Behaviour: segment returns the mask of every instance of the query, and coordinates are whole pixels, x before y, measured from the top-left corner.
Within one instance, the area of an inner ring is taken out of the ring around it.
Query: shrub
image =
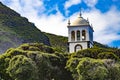
[[[101,52],[103,53],[99,53],[98,58],[103,59],[110,59],[119,60],[119,59],[114,53],[110,52]]]
[[[99,54],[103,52],[114,52],[114,50],[110,49],[101,48],[93,47],[95,48],[90,48],[78,51],[78,52],[72,54],[71,57],[76,57],[81,58],[88,57],[92,58],[97,59]]]
[[[88,49],[87,49],[79,51],[77,53],[76,52],[74,56],[82,58],[82,57],[86,57],[95,58],[96,59],[98,54],[104,50],[100,48],[90,48]]]
[[[9,63],[9,68],[8,66],[7,71],[11,77],[15,80],[38,80],[37,68],[35,62],[34,62],[29,58],[26,57],[22,55],[19,55],[15,56],[11,59]]]
[[[11,49],[6,52],[5,53],[6,56],[12,58],[13,56],[20,55],[27,55],[25,51],[18,49]]]
[[[118,56],[120,59],[120,49],[118,49],[114,51],[114,54]]]
[[[87,58],[82,58],[82,59],[79,63],[77,67],[77,71],[80,76],[79,79],[82,80],[105,80],[107,76],[108,71],[107,70],[102,61],[103,60],[98,60]]]
[[[21,49],[27,51],[39,51],[47,53],[54,53],[53,47],[52,49],[51,47],[41,44],[43,43],[26,43],[28,44],[24,44],[19,47],[19,49]]]
[[[107,75],[108,71],[106,67],[105,68],[103,61],[98,59],[84,58],[78,59],[80,58],[73,58],[69,60],[68,61],[66,67],[72,74],[72,75],[74,79],[75,80],[105,80],[108,74]]]
[[[108,73],[107,80],[119,80],[120,78],[120,62],[115,62],[115,60],[108,59],[104,59],[106,60],[103,60],[105,66],[108,70]]]
[[[6,58],[6,56],[4,55],[0,55],[0,77],[1,79],[0,80],[14,80],[8,75],[10,74],[6,73],[6,69],[9,65],[10,58]]]

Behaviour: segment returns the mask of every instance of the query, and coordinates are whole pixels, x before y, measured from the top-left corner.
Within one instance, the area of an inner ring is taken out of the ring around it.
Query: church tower
[[[93,46],[93,35],[94,29],[93,31],[92,25],[90,25],[88,20],[84,19],[81,14],[81,12],[79,16],[72,24],[69,19],[68,23],[68,27],[67,25],[68,29],[68,39],[69,49],[68,49],[70,53],[77,52],[79,50],[90,48]]]

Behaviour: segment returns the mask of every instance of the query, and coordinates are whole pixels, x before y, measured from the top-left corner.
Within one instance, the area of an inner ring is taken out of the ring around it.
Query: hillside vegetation
[[[3,54],[0,57],[0,78],[4,80],[53,80],[51,79],[58,80],[65,80],[66,78],[70,80],[72,80],[72,76],[71,76],[70,72],[65,69],[66,62],[67,58],[66,55],[64,55],[60,53],[56,52],[56,50],[54,50],[54,48],[37,43],[31,43],[27,44],[24,44],[17,48],[12,48],[8,50]]]
[[[42,32],[38,29],[36,28],[34,24],[29,22],[28,19],[25,18],[20,16],[19,14],[9,8],[5,6],[0,2],[0,53],[4,52],[7,49],[11,47],[16,47],[23,43],[36,42],[45,43],[43,44],[50,45],[48,37]]]
[[[57,51],[62,52],[67,52],[68,50],[67,51],[68,46],[67,42],[68,44],[68,38],[66,37],[61,36],[47,33],[44,34],[49,38],[49,39],[51,46],[55,48]]]
[[[102,48],[100,48],[96,46],[92,48],[79,51],[75,53],[68,54],[57,52],[59,51],[52,47],[51,47],[38,43],[31,43],[27,44],[24,44],[20,46],[17,48],[11,48],[7,50],[4,54],[0,55],[0,80],[119,80],[120,78],[120,49]]]

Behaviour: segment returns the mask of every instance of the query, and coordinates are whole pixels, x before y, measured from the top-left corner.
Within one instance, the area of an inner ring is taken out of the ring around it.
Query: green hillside
[[[34,24],[29,22],[28,19],[25,18],[20,16],[19,14],[9,8],[5,6],[0,2],[0,53],[4,52],[7,49],[11,47],[16,47],[21,44],[24,43],[34,42],[38,42],[43,43],[47,45],[50,45],[48,37],[45,35],[38,29],[36,27]]]
[[[63,52],[67,52],[67,50],[68,44],[67,46],[68,38],[66,37],[60,36],[52,34],[46,33],[45,34],[49,39],[51,46],[55,48],[56,50],[60,52],[60,51]]]

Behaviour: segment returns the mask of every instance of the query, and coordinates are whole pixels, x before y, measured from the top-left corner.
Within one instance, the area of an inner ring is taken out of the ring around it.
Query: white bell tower
[[[90,27],[89,21],[84,19],[81,14],[81,12],[79,16],[72,24],[69,19],[68,23],[68,27],[67,25],[68,29],[68,38],[69,50],[68,48],[69,53],[77,52],[79,50],[90,48],[93,46],[93,34],[94,30],[93,29],[91,25]]]

